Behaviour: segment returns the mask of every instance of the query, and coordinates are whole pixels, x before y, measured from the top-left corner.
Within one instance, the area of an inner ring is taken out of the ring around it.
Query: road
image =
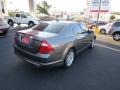
[[[39,68],[39,69],[26,63],[21,60],[15,55],[14,54],[13,50],[14,36],[15,31],[13,30],[12,29],[6,37],[1,37],[0,40],[0,90],[120,90],[120,46],[115,44],[105,43],[107,42],[97,39],[95,48],[91,50],[89,49],[81,53],[77,56],[76,60],[71,68],[67,69],[64,69],[60,67],[48,68]],[[97,38],[102,38],[99,36],[97,36]]]

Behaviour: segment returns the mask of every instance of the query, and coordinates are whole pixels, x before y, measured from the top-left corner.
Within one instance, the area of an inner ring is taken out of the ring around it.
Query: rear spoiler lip
[[[31,36],[35,36],[31,33],[26,33],[19,31],[16,33],[25,34]]]

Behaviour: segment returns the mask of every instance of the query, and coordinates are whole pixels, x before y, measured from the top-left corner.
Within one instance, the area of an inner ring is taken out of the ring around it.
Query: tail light
[[[44,40],[40,42],[42,43],[41,44],[39,48],[39,52],[43,54],[47,54],[55,50],[53,48],[48,42]]]

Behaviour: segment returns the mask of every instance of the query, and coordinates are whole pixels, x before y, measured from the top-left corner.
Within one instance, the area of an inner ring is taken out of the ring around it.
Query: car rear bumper
[[[38,67],[45,66],[54,66],[61,65],[63,62],[63,60],[59,60],[53,61],[52,60],[39,57],[38,57],[23,50],[15,46],[14,47],[14,53],[23,60]]]
[[[9,29],[10,28],[3,28],[1,29],[0,30],[0,34],[5,33],[7,33]]]

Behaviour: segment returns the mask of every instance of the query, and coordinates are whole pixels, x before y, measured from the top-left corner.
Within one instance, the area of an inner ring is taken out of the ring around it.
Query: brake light
[[[53,48],[48,42],[44,40],[40,42],[42,43],[41,44],[39,48],[39,52],[43,54],[47,54],[55,50]]]

